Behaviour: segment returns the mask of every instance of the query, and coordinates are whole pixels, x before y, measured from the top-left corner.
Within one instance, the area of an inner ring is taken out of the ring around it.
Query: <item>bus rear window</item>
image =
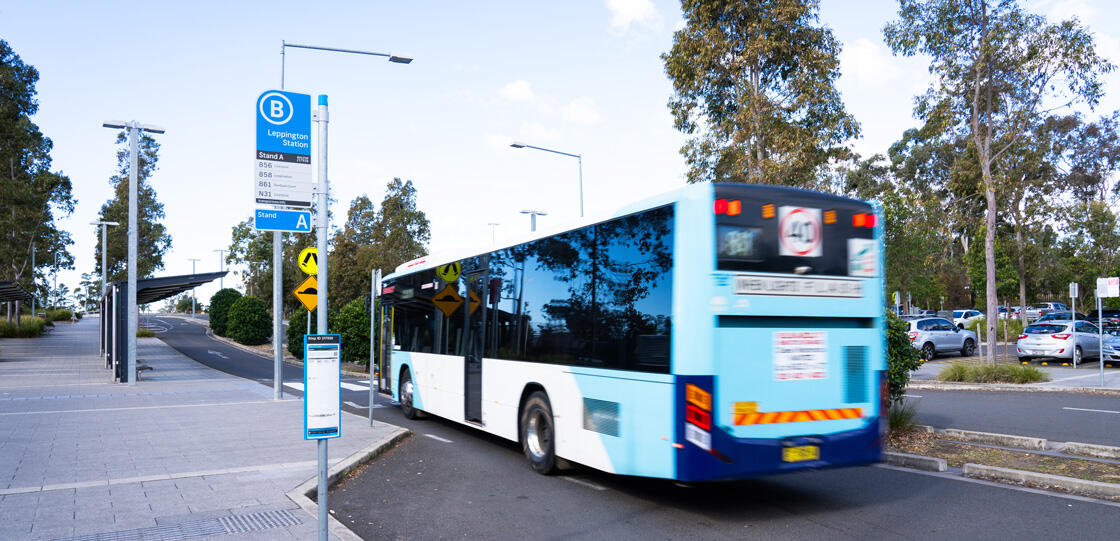
[[[750,261],[759,261],[762,256],[762,250],[760,245],[762,232],[761,228],[733,225],[717,225],[717,236],[718,258],[723,259],[730,259]]]

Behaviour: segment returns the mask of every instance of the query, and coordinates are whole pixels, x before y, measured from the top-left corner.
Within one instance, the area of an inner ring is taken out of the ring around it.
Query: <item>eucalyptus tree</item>
[[[998,183],[1010,181],[998,168],[1001,157],[1014,148],[1020,138],[1036,123],[1041,110],[1050,102],[1071,104],[1081,102],[1094,106],[1102,95],[1101,76],[1114,67],[1096,54],[1092,34],[1075,20],[1049,24],[1044,17],[1024,11],[1014,0],[991,2],[987,0],[900,0],[899,17],[884,28],[886,42],[897,55],[928,55],[934,80],[927,92],[917,97],[915,115],[927,123],[939,127],[946,137],[955,138],[965,135],[971,139],[982,183],[986,214],[984,240],[986,305],[989,315],[997,311],[995,235],[999,210],[996,197]],[[988,362],[995,363],[995,318],[987,318]]]
[[[841,45],[830,30],[818,23],[819,1],[813,0],[683,0],[684,27],[675,33],[672,49],[661,56],[675,93],[668,103],[677,129],[691,136],[681,150],[689,166],[688,181],[744,182],[819,187],[822,169],[830,163],[846,157],[849,151],[843,144],[859,134],[858,122],[846,112],[836,85]]]
[[[152,184],[152,177],[157,169],[160,145],[155,139],[145,133],[141,133],[138,140],[137,173],[137,278],[145,278],[164,268],[163,257],[171,247],[172,239],[162,222],[165,215],[163,207]],[[122,131],[117,134],[117,173],[109,177],[114,193],[113,198],[104,203],[99,212],[98,221],[113,221],[123,224],[128,224],[128,204],[130,173],[130,159],[127,133]],[[105,252],[108,279],[112,281],[125,279],[127,272],[128,248],[128,227],[112,227],[106,231],[107,247]],[[95,225],[93,232],[96,242],[94,251],[96,272],[100,273],[102,248],[100,230]]]

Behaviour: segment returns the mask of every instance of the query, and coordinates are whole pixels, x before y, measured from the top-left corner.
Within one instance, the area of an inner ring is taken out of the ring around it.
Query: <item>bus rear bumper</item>
[[[873,464],[881,461],[882,449],[878,418],[870,418],[864,428],[825,435],[807,435],[776,439],[735,438],[719,430],[713,430],[711,452],[690,444],[686,444],[677,453],[677,480],[693,482],[741,479],[781,473]],[[817,458],[810,458],[815,451]],[[786,448],[795,450],[784,453]]]

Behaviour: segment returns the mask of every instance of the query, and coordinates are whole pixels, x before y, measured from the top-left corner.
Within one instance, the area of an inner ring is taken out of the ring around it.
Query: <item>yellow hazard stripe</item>
[[[835,408],[831,409],[773,412],[762,412],[746,414],[738,414],[734,416],[734,425],[752,425],[831,420],[863,418],[863,412],[861,408]]]

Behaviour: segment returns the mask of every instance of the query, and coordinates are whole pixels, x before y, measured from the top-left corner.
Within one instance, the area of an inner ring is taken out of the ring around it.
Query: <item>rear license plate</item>
[[[798,462],[803,461],[816,460],[820,458],[819,448],[817,446],[807,445],[808,446],[787,447],[782,449],[782,458],[783,462]]]

